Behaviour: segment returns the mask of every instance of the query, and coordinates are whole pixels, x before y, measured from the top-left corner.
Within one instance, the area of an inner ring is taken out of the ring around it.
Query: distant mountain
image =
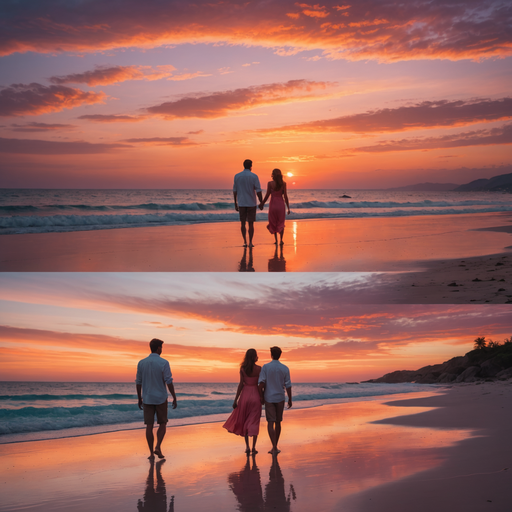
[[[432,183],[428,182],[400,187],[389,188],[385,190],[392,191],[431,191],[435,192],[442,191],[454,191],[458,192],[477,191],[482,191],[505,192],[512,193],[512,173],[500,175],[489,179],[478,179],[466,184],[462,185],[447,183]]]
[[[417,184],[400,187],[390,188],[385,190],[394,191],[432,191],[436,192],[441,191],[450,191],[455,189],[460,185],[448,183],[431,183],[427,182],[425,183]]]
[[[398,383],[411,382],[428,384],[433,383],[447,383],[474,382],[480,380],[504,380],[512,378],[512,337],[503,344],[497,344],[470,351],[464,356],[455,357],[441,364],[427,366],[416,370],[403,370],[390,373],[376,379],[365,381],[371,383]]]
[[[454,190],[463,192],[468,191],[498,191],[512,193],[512,173],[500,175],[489,179],[477,179],[467,184],[456,187]]]

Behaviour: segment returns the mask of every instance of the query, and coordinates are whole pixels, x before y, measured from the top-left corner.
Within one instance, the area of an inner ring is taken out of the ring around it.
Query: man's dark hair
[[[270,348],[272,359],[277,360],[279,359],[282,353],[282,351],[279,347],[275,346]]]
[[[243,164],[244,165],[244,169],[251,169],[253,164],[252,160],[246,159]]]
[[[164,342],[161,340],[155,338],[151,340],[149,344],[151,352],[153,353],[157,352],[158,349],[161,348]]]

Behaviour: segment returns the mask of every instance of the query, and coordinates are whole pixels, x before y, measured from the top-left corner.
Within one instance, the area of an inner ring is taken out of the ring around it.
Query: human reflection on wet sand
[[[271,257],[268,262],[268,272],[286,272],[286,261],[283,254],[283,246],[276,246],[274,255],[272,259]]]
[[[238,271],[241,272],[255,272],[255,270],[253,266],[253,258],[252,247],[248,248],[244,246],[244,250],[242,258],[238,266]],[[249,252],[248,256],[247,257],[247,252]]]
[[[264,506],[262,493],[260,473],[256,463],[255,454],[248,458],[243,469],[239,472],[231,473],[228,477],[229,486],[236,498],[239,504],[238,509],[242,512],[249,512],[262,511]]]
[[[278,462],[277,456],[273,456],[272,463],[269,474],[269,481],[265,487],[265,494],[263,498],[260,473],[256,463],[255,454],[248,458],[242,471],[233,473],[228,476],[228,483],[238,502],[238,510],[242,512],[272,511],[287,512],[291,510],[291,501],[296,499],[295,491],[291,483],[290,485],[288,496],[286,495],[284,478]]]
[[[277,455],[272,455],[272,463],[269,474],[269,481],[265,488],[265,510],[277,510],[281,512],[287,512],[291,510],[291,499],[296,500],[296,494],[293,485],[290,484],[288,495],[286,495],[284,478],[280,468]]]
[[[143,498],[138,500],[137,509],[140,512],[174,512],[174,496],[171,496],[169,507],[167,510],[167,499],[165,483],[161,474],[161,468],[165,461],[165,460],[159,461],[155,464],[154,460],[150,460],[150,468],[146,483],[146,487]],[[154,480],[155,467],[156,465],[156,488]]]

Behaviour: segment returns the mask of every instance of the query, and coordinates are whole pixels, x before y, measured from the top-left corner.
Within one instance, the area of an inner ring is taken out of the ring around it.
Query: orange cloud
[[[106,96],[104,93],[85,92],[78,89],[54,85],[48,87],[37,83],[26,84],[13,84],[0,90],[0,116],[11,116],[34,115],[60,111],[66,108],[68,109],[84,105],[88,105],[98,103],[104,103]]]
[[[12,139],[0,138],[0,153],[25,154],[52,155],[89,154],[97,154],[108,153],[114,150],[133,147],[127,144],[113,143],[109,144],[105,143],[91,143],[82,141],[68,142],[62,142],[41,140],[25,139]]]
[[[216,118],[229,115],[232,111],[246,110],[268,105],[311,99],[313,95],[309,93],[315,90],[328,88],[333,83],[326,82],[319,82],[304,80],[291,80],[285,83],[268,84],[233,90],[200,95],[188,96],[175,101],[168,102],[145,109],[149,114],[160,115],[167,119],[184,118]]]
[[[72,9],[64,9],[58,0],[48,0],[44,2],[16,3],[0,8],[0,55],[31,51],[51,53],[63,51],[94,52],[116,48],[137,47],[147,48],[187,43],[218,43],[256,45],[273,49],[286,47],[301,50],[321,49],[327,57],[357,60],[374,59],[385,61],[420,59],[478,59],[512,55],[512,43],[506,27],[510,26],[512,14],[501,0],[490,0],[486,2],[462,2],[454,0],[412,0],[398,5],[392,0],[362,0],[350,6],[329,0],[320,5],[298,4],[293,0],[282,0],[267,4],[264,10],[258,2],[239,2],[228,0],[218,3],[207,0],[198,0],[192,3],[182,2],[169,13],[169,5],[153,0],[125,0],[121,3],[91,0],[74,5]],[[331,31],[321,27],[327,17],[332,21]],[[384,12],[388,23],[376,24],[375,20],[381,20]]]
[[[505,126],[488,130],[480,130],[438,137],[418,138],[384,141],[371,146],[358,147],[346,151],[350,152],[375,153],[399,151],[430,150],[474,146],[506,144],[512,144],[512,123]]]
[[[186,137],[170,137],[166,138],[156,137],[151,138],[135,138],[127,139],[123,142],[141,144],[149,146],[168,146],[181,147],[196,146],[200,144],[192,141]]]
[[[96,114],[92,115],[84,115],[77,117],[80,119],[101,123],[109,123],[120,122],[125,123],[138,122],[147,118],[144,116],[140,116],[116,115],[109,115]]]
[[[310,133],[325,132],[350,132],[354,133],[395,132],[417,129],[467,125],[482,122],[488,122],[512,118],[512,98],[507,97],[498,100],[482,99],[477,99],[469,101],[460,100],[452,101],[445,100],[433,101],[425,101],[414,105],[383,109],[329,119],[268,129],[257,130],[257,133],[289,132],[306,132]]]
[[[155,80],[171,76],[175,68],[170,64],[165,66],[157,66],[157,71],[155,71],[149,66],[125,66],[103,67],[98,67],[94,70],[81,73],[75,73],[63,76],[54,76],[49,79],[53,83],[59,85],[70,83],[84,83],[90,86],[107,85],[132,80]]]
[[[31,122],[23,125],[15,124],[11,124],[12,131],[19,132],[48,132],[62,130],[70,130],[76,128],[76,126],[69,124],[49,124],[45,123]]]

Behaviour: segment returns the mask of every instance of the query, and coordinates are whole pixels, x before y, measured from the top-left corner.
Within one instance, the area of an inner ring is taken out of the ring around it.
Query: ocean
[[[137,397],[134,383],[0,382],[0,444],[87,435],[130,429],[143,428],[143,416],[137,405]],[[176,383],[178,406],[176,410],[169,409],[169,427],[225,420],[231,411],[238,383]],[[300,409],[335,403],[366,400],[385,395],[437,390],[440,386],[412,384],[329,383],[293,383],[293,409]]]
[[[19,189],[0,189],[0,234],[15,234],[77,231],[135,227],[161,226],[234,221],[238,220],[238,215],[234,209],[232,190],[102,190]],[[482,212],[512,212],[512,195],[503,193],[491,192],[423,192],[368,190],[298,190],[290,189],[289,193],[291,213],[289,220],[312,219],[412,216],[427,215],[468,214]]]

